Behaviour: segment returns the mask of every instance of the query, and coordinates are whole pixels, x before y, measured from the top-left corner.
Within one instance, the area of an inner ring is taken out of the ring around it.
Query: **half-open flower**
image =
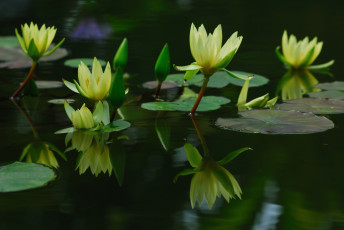
[[[283,56],[280,52],[280,47],[278,46],[275,51],[277,56],[284,64],[288,66],[296,69],[301,68],[316,69],[320,69],[327,68],[333,64],[335,60],[332,60],[326,63],[312,66],[312,64],[318,56],[322,50],[323,42],[319,42],[316,36],[310,41],[308,37],[305,37],[303,40],[297,41],[297,38],[292,34],[288,37],[287,31],[284,31],[282,38],[282,46]]]
[[[64,105],[67,115],[72,122],[75,129],[90,129],[94,128],[100,124],[103,118],[103,105],[100,101],[96,104],[93,114],[83,103],[83,106],[79,109],[75,110],[65,101]]]
[[[238,78],[243,78],[224,69],[231,61],[238,49],[242,41],[243,36],[237,36],[238,32],[233,33],[222,47],[222,28],[219,24],[211,35],[211,33],[207,34],[206,28],[202,25],[197,29],[193,23],[190,30],[190,47],[192,55],[196,61],[190,65],[186,66],[176,66],[176,69],[182,71],[187,71],[185,77],[187,80],[194,76],[199,70],[207,77],[211,76],[213,74],[219,70],[225,70],[230,76]]]
[[[108,62],[103,72],[100,62],[95,57],[93,63],[92,72],[90,72],[89,68],[81,61],[78,67],[78,77],[79,83],[74,79],[74,84],[65,80],[64,79],[64,83],[68,88],[77,93],[79,93],[83,96],[95,101],[99,101],[105,99],[108,95],[110,89],[111,83],[111,68]]]
[[[30,26],[26,23],[21,26],[22,32],[22,36],[20,36],[18,30],[15,28],[15,32],[21,47],[24,52],[33,59],[36,60],[44,56],[47,56],[53,53],[57,48],[61,46],[64,41],[64,37],[55,47],[48,51],[48,47],[49,48],[55,36],[56,32],[55,27],[46,27],[44,23],[39,30],[38,25],[31,22]]]

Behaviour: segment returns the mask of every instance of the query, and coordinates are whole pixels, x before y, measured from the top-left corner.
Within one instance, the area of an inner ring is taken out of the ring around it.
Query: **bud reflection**
[[[321,90],[319,89],[313,88],[314,85],[318,84],[318,80],[306,69],[296,70],[290,69],[280,80],[277,87],[277,93],[278,95],[281,91],[282,100],[289,100],[298,99],[302,98],[304,94],[311,92],[316,92]]]

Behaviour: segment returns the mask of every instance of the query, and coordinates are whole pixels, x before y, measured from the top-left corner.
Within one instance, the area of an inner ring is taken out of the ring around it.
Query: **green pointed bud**
[[[125,97],[125,90],[123,78],[123,73],[121,67],[119,67],[116,72],[113,78],[107,99],[110,105],[116,108],[118,108],[123,104]]]
[[[124,38],[115,55],[113,62],[113,69],[116,71],[120,66],[123,70],[126,65],[128,60],[128,42],[126,38]]]
[[[156,62],[155,67],[155,75],[156,79],[160,82],[163,82],[166,78],[170,70],[170,56],[169,51],[168,44],[166,43],[161,52]]]

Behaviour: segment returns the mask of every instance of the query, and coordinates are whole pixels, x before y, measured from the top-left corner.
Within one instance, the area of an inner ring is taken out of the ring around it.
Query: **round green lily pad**
[[[306,134],[311,133],[322,132],[335,127],[332,121],[324,117],[314,115],[313,113],[303,113],[295,111],[271,110],[253,110],[238,113],[243,117],[241,118],[218,118],[216,121],[216,125],[224,129],[250,133],[275,134]]]
[[[19,43],[18,39],[14,36],[0,36],[0,47],[6,47],[8,48],[19,47]]]
[[[313,98],[322,98],[344,100],[344,91],[329,90],[329,91],[312,92],[307,94],[308,95]]]
[[[60,88],[64,86],[62,85],[64,85],[62,81],[49,81],[37,80],[36,82],[35,80],[38,89],[43,89]]]
[[[335,82],[331,82],[321,83],[316,85],[313,87],[325,90],[340,90],[344,91],[344,82],[342,81],[333,81]]]
[[[196,98],[189,98],[187,99],[180,99],[176,101],[170,102],[154,102],[142,103],[141,107],[148,110],[161,111],[190,111],[192,108],[196,100]],[[221,105],[223,105],[229,103],[230,101],[228,98],[216,96],[204,96],[201,101],[197,109],[197,111],[209,111],[219,109]]]
[[[238,79],[230,77],[226,72],[222,71],[218,71],[210,77],[207,87],[214,88],[222,88],[228,85],[229,84],[233,84],[239,86],[243,86],[243,85],[245,81]],[[204,77],[201,73],[196,75],[191,79],[185,82],[184,79],[184,74],[172,74],[167,76],[166,81],[175,81],[180,86],[185,86],[194,85],[200,87],[202,86]],[[232,72],[246,76],[251,75],[249,76],[254,75],[253,79],[250,80],[250,84],[249,87],[256,87],[261,86],[268,83],[269,79],[261,75],[242,71],[230,71]]]
[[[69,66],[67,67],[78,68],[79,65],[81,61],[86,65],[88,66],[92,66],[93,64],[93,60],[95,59],[91,58],[78,58],[74,59],[69,59],[64,62],[64,65]],[[106,62],[104,60],[98,59],[97,59],[103,68],[106,64]]]
[[[32,163],[14,162],[14,163],[0,167],[0,192],[10,192],[19,191],[41,187],[45,185],[56,177],[54,170],[48,167],[41,165]]]
[[[178,83],[171,81],[164,81],[161,86],[161,89],[166,89],[175,88],[179,86]],[[156,89],[158,82],[159,81],[149,81],[144,83],[141,85],[145,88],[150,89]]]
[[[274,106],[278,109],[283,110],[294,110],[302,112],[311,112],[317,114],[333,114],[344,113],[344,101],[339,100],[327,99],[320,99],[306,98],[302,98],[304,99],[300,99],[284,101],[286,103],[282,104],[277,104]]]
[[[75,100],[73,99],[52,99],[48,101],[48,103],[55,104],[64,104],[65,100],[66,101],[70,104],[75,102]]]

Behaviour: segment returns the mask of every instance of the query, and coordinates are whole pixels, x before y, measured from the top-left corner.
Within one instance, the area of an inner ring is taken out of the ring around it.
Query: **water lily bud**
[[[156,79],[160,82],[163,82],[166,78],[170,70],[170,56],[168,44],[165,44],[165,45],[160,53],[155,65],[155,75]]]
[[[95,101],[100,101],[107,97],[108,93],[110,89],[111,81],[111,68],[108,62],[106,66],[104,72],[103,71],[100,63],[95,56],[93,63],[92,70],[92,74],[88,68],[82,61],[79,65],[78,70],[78,77],[79,83],[75,81],[75,85],[79,93],[84,96]]]
[[[92,113],[91,112],[84,104],[81,108],[81,109],[74,111],[71,114],[71,120],[73,124],[74,127],[78,129],[89,129],[94,127],[95,125],[95,124]]]
[[[126,65],[128,60],[128,42],[126,38],[122,41],[122,42],[120,46],[117,51],[113,60],[113,69],[116,70],[117,70],[120,66],[123,70]]]
[[[61,46],[65,39],[63,39],[53,48],[49,52],[48,49],[52,42],[55,36],[56,32],[55,27],[46,27],[44,23],[39,30],[38,25],[31,22],[30,26],[26,23],[21,26],[22,32],[22,36],[20,36],[18,31],[19,30],[15,29],[16,36],[23,51],[34,60],[37,60],[43,56],[47,56],[54,52],[57,48]]]
[[[116,72],[114,76],[114,78],[111,84],[111,86],[108,97],[107,99],[111,106],[118,108],[123,104],[125,97],[125,90],[123,77],[123,73],[121,67],[119,67]]]

